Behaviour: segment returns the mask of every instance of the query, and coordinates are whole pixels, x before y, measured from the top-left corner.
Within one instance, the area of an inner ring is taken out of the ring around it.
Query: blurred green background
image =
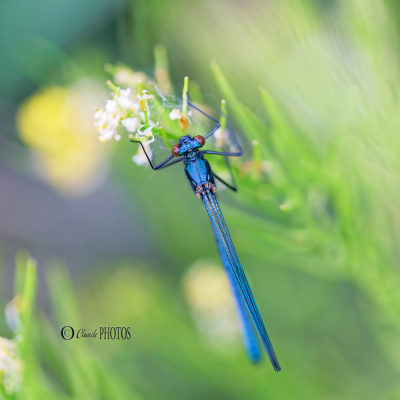
[[[0,7],[0,241],[2,250],[1,303],[9,311],[0,317],[0,337],[24,336],[18,354],[24,366],[23,380],[14,391],[1,390],[0,397],[30,399],[189,399],[400,399],[400,289],[399,253],[400,217],[399,151],[400,139],[400,8],[394,0],[223,1],[91,0],[50,1],[2,0]],[[218,112],[218,99],[226,98],[230,115],[247,152],[235,165],[239,193],[220,193],[221,205],[284,371],[276,375],[266,359],[256,367],[247,362],[207,217],[178,167],[157,173],[131,163],[136,148],[125,142],[106,146],[99,144],[93,126],[93,110],[106,100],[104,64],[122,61],[137,71],[154,74],[154,47],[159,43],[166,47],[175,94],[179,95],[185,74],[201,89],[203,103]],[[58,332],[64,324],[91,329],[104,325],[132,326],[132,341],[63,341]],[[34,263],[18,251],[25,248],[37,262],[36,310],[31,309],[36,278]],[[22,327],[11,330],[14,314],[21,313]],[[6,389],[4,368],[0,363],[0,377]]]

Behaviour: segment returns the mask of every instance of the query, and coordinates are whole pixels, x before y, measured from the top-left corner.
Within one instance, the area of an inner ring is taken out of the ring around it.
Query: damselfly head
[[[190,146],[191,143],[193,139],[190,135],[184,135],[186,136],[182,136],[179,140],[179,145],[182,146],[186,146],[186,147]]]

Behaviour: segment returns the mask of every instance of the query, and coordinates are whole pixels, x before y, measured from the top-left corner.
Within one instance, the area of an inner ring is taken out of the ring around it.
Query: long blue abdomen
[[[239,306],[244,303],[257,331],[262,343],[273,366],[275,371],[281,370],[280,366],[270,340],[256,303],[247,279],[238,257],[222,214],[218,203],[214,195],[207,190],[203,195],[202,199],[208,214],[221,256],[221,259],[228,272],[228,276],[232,281],[234,293],[240,293],[236,300]],[[252,337],[251,342],[251,346],[253,346],[254,340]]]
[[[244,304],[242,296],[239,290],[234,277],[232,273],[230,265],[223,248],[220,243],[216,236],[216,240],[222,263],[226,271],[236,306],[245,349],[251,362],[258,362],[261,358],[261,353],[258,339],[250,318],[245,304]]]

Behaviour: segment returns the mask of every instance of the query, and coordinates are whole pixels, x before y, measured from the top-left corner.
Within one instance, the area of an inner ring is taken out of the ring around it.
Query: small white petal
[[[143,151],[141,147],[140,147],[137,152],[132,158],[133,162],[134,162],[138,165],[144,165],[149,162],[148,161],[146,156]],[[151,158],[152,154],[152,151],[150,146],[146,144],[144,145],[146,150],[146,151],[150,158]]]
[[[125,110],[132,109],[135,107],[135,102],[132,100],[126,97],[118,97],[117,101],[119,106],[121,107]]]
[[[127,118],[123,120],[122,120],[121,124],[125,127],[128,132],[134,132],[138,129],[139,125],[139,122],[137,118]]]
[[[141,100],[148,100],[153,98],[153,95],[149,94],[147,94],[147,90],[142,90],[142,95],[137,95],[138,99]]]
[[[181,110],[177,109],[174,109],[170,112],[169,117],[172,121],[173,120],[179,119],[181,116]]]
[[[104,111],[103,109],[99,109],[95,111],[94,118],[97,119],[101,119],[104,115]]]
[[[131,92],[131,89],[130,88],[126,88],[128,89],[120,90],[120,96],[123,97],[129,97]]]
[[[153,126],[150,126],[143,131],[143,135],[146,136],[151,135],[153,132]]]
[[[116,112],[117,110],[117,104],[115,100],[113,99],[109,99],[108,101],[107,99],[105,110],[109,112]]]

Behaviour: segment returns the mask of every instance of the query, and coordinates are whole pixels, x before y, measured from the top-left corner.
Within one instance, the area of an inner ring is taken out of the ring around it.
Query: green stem
[[[184,82],[184,83],[182,95],[182,112],[183,114],[187,114],[188,106],[187,100],[187,96],[189,88],[189,78],[186,76],[185,75]]]
[[[106,84],[113,92],[119,96],[120,95],[120,91],[118,87],[110,80],[108,80],[107,79]]]
[[[226,101],[225,99],[221,99],[221,112],[220,123],[221,127],[220,128],[222,133],[226,128],[226,120],[225,116],[227,115],[226,106]]]
[[[155,69],[154,71],[156,80],[159,87],[162,92],[166,94],[170,94],[173,92],[169,73],[168,60],[166,48],[162,44],[157,44],[154,48],[155,65]]]

